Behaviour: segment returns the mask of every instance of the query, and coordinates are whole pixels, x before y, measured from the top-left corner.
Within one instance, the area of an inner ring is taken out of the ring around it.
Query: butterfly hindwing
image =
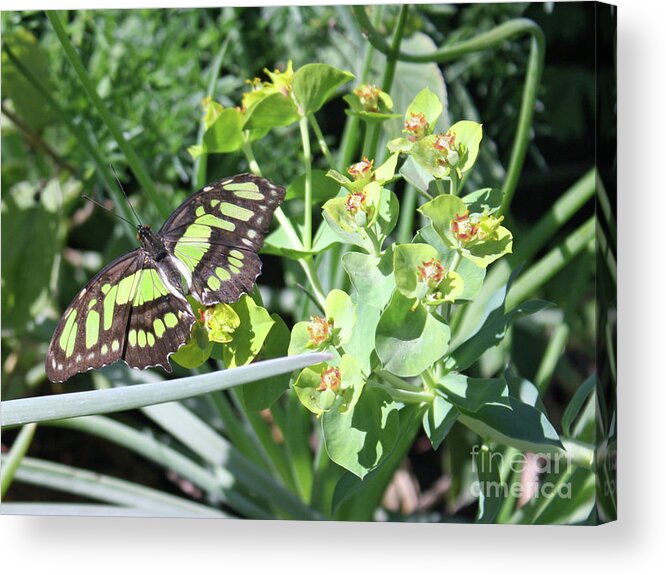
[[[139,248],[117,259],[103,269],[84,287],[66,310],[57,327],[49,347],[46,360],[46,374],[52,382],[64,381],[76,373],[110,364],[122,357],[125,341],[126,330],[131,304],[132,288],[131,281],[142,268],[143,260],[143,251]]]
[[[145,267],[129,315],[127,334],[123,354],[123,358],[129,366],[143,369],[148,367],[159,366],[171,373],[168,357],[187,341],[190,335],[192,324],[196,321],[189,304],[182,293],[175,294],[168,290],[154,267]]]
[[[232,302],[251,290],[261,270],[261,263],[257,254],[263,243],[275,210],[284,198],[285,190],[262,178],[249,174],[243,174],[208,185],[194,194],[179,207],[159,231],[168,250],[182,263],[181,267],[188,280],[190,292],[201,304],[210,305],[221,302]]]
[[[139,248],[114,261],[95,276],[79,294],[66,311],[57,328],[49,347],[46,362],[46,372],[51,382],[63,381],[77,373],[104,366],[123,358],[129,366],[142,368],[159,365],[170,371],[168,356],[186,342],[195,319],[183,295],[170,293],[143,249]]]

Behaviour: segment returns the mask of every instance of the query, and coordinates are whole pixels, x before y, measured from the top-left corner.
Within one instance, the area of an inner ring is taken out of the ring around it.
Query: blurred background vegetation
[[[284,69],[291,59],[295,68],[310,62],[324,62],[360,75],[362,47],[367,43],[347,7],[314,7],[78,11],[62,13],[72,40],[108,109],[113,112],[156,185],[174,208],[193,188],[194,164],[186,149],[197,141],[204,98],[216,55],[225,50],[214,94],[226,107],[238,105],[247,80],[262,75],[263,68]],[[2,59],[2,399],[54,392],[44,375],[43,358],[57,320],[78,289],[105,263],[133,247],[121,222],[80,199],[82,192],[103,199],[103,186],[89,156],[63,122],[62,112],[55,111],[14,66],[3,48]],[[405,43],[438,46],[476,35],[512,18],[524,16],[535,20],[546,34],[546,61],[527,159],[512,206],[511,227],[518,241],[555,200],[594,165],[594,45],[589,36],[595,14],[586,3],[520,3],[516,4],[422,5],[410,11]],[[440,81],[447,95],[449,120],[472,119],[484,123],[484,146],[473,178],[485,186],[500,186],[512,147],[528,55],[528,39],[506,41],[500,49],[473,54],[441,67],[431,63],[413,72]],[[74,124],[95,140],[117,172],[143,219],[159,226],[159,217],[126,165],[125,158],[100,118],[90,112],[88,100],[43,12],[3,12],[2,42],[38,77]],[[93,438],[58,428],[37,436],[30,454],[113,473],[122,468],[123,476],[179,494],[183,487],[156,467],[121,449],[113,458],[98,452]],[[591,278],[579,292],[572,334],[545,399],[552,421],[558,421],[569,398],[594,365],[594,288]],[[298,126],[274,130],[254,149],[265,176],[286,183],[301,172]],[[436,454],[425,437],[417,439],[407,465],[421,492],[435,487],[450,466],[452,439]],[[513,330],[514,359],[525,376],[534,376],[551,327],[527,323]],[[345,122],[344,102],[337,98],[317,116],[331,149],[337,149]],[[208,180],[248,170],[241,153],[209,157]],[[549,282],[540,296],[564,308],[571,299],[569,266]],[[284,262],[266,255],[261,285],[267,295],[285,286]],[[402,113],[401,81],[418,82],[403,69],[397,76],[393,94],[397,112]],[[18,484],[10,495],[34,500],[55,497]],[[560,231],[563,238],[593,213],[591,202]],[[399,6],[386,6],[378,30],[392,31]],[[448,490],[447,509],[452,512],[470,502],[456,500],[455,485]],[[89,389],[89,373],[68,381],[67,389]],[[289,322],[289,303],[282,302],[281,314]],[[13,432],[7,432],[2,444],[11,443]],[[589,257],[571,265],[589,265]],[[132,415],[134,424],[147,423]]]

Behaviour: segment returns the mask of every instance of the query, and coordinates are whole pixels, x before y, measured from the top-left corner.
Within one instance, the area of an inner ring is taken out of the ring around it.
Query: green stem
[[[19,466],[30,446],[37,426],[34,422],[22,427],[4,461],[0,475],[0,496],[4,498],[13,480]]]
[[[416,189],[411,184],[407,184],[403,193],[401,200],[397,237],[397,243],[409,243],[413,237],[414,219],[416,212]]]
[[[313,261],[311,256],[304,256],[298,260],[309,282],[315,297],[322,308],[324,306],[325,298],[320,282],[317,276]],[[275,212],[275,217],[284,230],[287,236],[290,240],[293,248],[299,251],[305,251],[306,249],[304,245],[291,222],[282,209],[278,207]],[[261,170],[254,155],[250,142],[246,139],[243,144],[242,150],[248,162],[250,170],[256,175],[261,176]],[[309,161],[306,165],[306,198],[308,194],[308,186],[307,167]],[[311,232],[311,210],[306,209],[305,214],[310,214],[310,234]],[[310,199],[311,197],[311,172],[309,181],[310,189]],[[309,151],[309,137],[308,139],[308,153]],[[305,124],[307,131],[307,120]]]
[[[411,384],[407,382],[401,378],[387,371],[383,370],[379,370],[375,372],[382,380],[388,383],[396,389],[400,389],[404,391],[413,392],[420,390],[418,386]]]
[[[312,164],[310,140],[307,117],[302,117],[299,122],[299,126],[301,135],[303,150],[303,156],[305,172],[304,216],[303,245],[306,251],[312,250]]]
[[[133,148],[125,138],[122,130],[98,94],[92,80],[88,74],[78,54],[69,40],[57,11],[49,11],[45,12],[49,19],[70,63],[74,68],[83,87],[95,108],[102,118],[108,130],[113,136],[126,158],[130,167],[141,185],[160,214],[165,220],[171,211],[162,197],[158,192],[153,182]]]
[[[230,35],[225,40],[210,66],[210,76],[206,94],[207,97],[213,97],[221,66],[230,40]],[[194,161],[192,183],[195,190],[202,188],[206,184],[207,164],[207,154],[200,154]],[[197,144],[202,145],[205,132],[205,126],[202,118],[199,127],[197,137]]]
[[[389,51],[385,52],[386,58],[386,65],[382,81],[382,92],[390,93],[395,75],[396,66],[399,59],[400,47],[403,37],[409,9],[409,5],[404,3],[401,7],[391,44]],[[375,158],[377,154],[377,148],[379,139],[381,132],[381,124],[373,124],[368,127],[370,132],[370,136],[368,144],[365,150],[367,157]],[[352,7],[355,13],[360,8],[367,21],[367,16],[363,7]]]
[[[223,392],[210,394],[209,397],[221,418],[224,426],[224,430],[226,435],[234,446],[246,457],[256,465],[264,470],[268,470],[268,465],[267,460],[263,458],[256,442],[256,438],[250,436],[248,431],[234,411],[229,401],[224,393]]]
[[[342,172],[344,168],[352,163],[357,148],[359,128],[361,121],[358,116],[348,116],[345,126],[340,146],[339,159],[339,168]],[[366,43],[366,50],[362,69],[358,84],[363,84],[367,83],[370,76],[375,50],[371,43]],[[383,11],[383,6],[379,5],[375,7],[374,20],[375,25],[379,25]]]
[[[445,189],[443,180],[436,178],[435,181],[435,185],[438,192],[438,195],[445,195],[447,194],[446,189]]]
[[[394,400],[407,404],[413,404],[432,403],[434,397],[430,393],[421,391],[407,391],[402,389],[398,389],[392,386],[376,382],[370,382],[366,385],[370,388],[380,389],[389,394]]]
[[[317,139],[319,147],[326,160],[328,164],[331,169],[335,168],[335,162],[324,136],[319,124],[314,114],[310,114],[308,117],[310,124]]]
[[[595,237],[595,219],[592,217],[586,222],[573,232],[561,243],[528,269],[513,285],[507,297],[506,304],[507,312],[532,295],[577,256]]]

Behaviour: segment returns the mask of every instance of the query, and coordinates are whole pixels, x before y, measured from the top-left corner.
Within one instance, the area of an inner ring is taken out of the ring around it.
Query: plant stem
[[[22,427],[12,446],[3,463],[0,478],[0,497],[4,498],[14,478],[16,471],[28,450],[32,441],[37,425],[36,423],[31,423]]]
[[[389,51],[386,53],[386,65],[382,81],[382,92],[390,93],[395,75],[396,68],[399,57],[400,47],[403,37],[409,9],[409,5],[404,3],[401,8]],[[381,131],[381,124],[374,124],[368,127],[370,133],[370,137],[365,150],[368,156],[374,158],[377,154],[377,147]],[[365,16],[364,8],[360,8],[364,15]],[[351,8],[355,11],[358,7]]]
[[[339,159],[339,164],[338,168],[342,170],[352,162],[357,147],[359,127],[361,123],[359,116],[348,116],[345,126],[340,146]],[[372,68],[373,58],[375,50],[371,43],[366,43],[366,50],[362,69],[359,80],[359,84],[363,84],[367,83]],[[383,6],[376,5],[373,20],[375,25],[379,25],[383,11]]]
[[[305,175],[304,215],[303,245],[306,251],[312,250],[312,177],[311,150],[307,117],[302,117],[299,122],[299,126],[302,140]]]
[[[413,404],[432,403],[434,397],[429,393],[422,391],[407,391],[402,389],[398,389],[392,386],[376,382],[370,382],[365,384],[370,388],[380,389],[389,394],[394,399],[405,404]]]
[[[319,124],[316,118],[315,114],[310,114],[308,118],[318,142],[320,149],[326,160],[328,164],[331,169],[335,168],[335,162],[333,157],[327,144],[324,136],[322,132]]]
[[[70,63],[74,68],[86,93],[125,156],[130,167],[145,191],[161,216],[166,219],[171,211],[162,197],[158,192],[153,182],[133,148],[125,138],[121,129],[116,120],[111,114],[100,97],[78,54],[72,45],[66,33],[57,11],[50,10],[45,12],[49,19]]]
[[[230,39],[228,35],[210,66],[210,76],[206,94],[207,97],[213,97],[215,89],[215,85],[219,77],[220,70]],[[206,183],[207,163],[207,154],[201,154],[194,160],[192,182],[193,188],[197,190],[203,187]],[[197,137],[197,145],[202,145],[205,132],[205,125],[202,117],[199,127]]]
[[[435,181],[436,188],[438,192],[438,195],[445,195],[447,194],[446,189],[445,189],[443,180],[436,178]]]

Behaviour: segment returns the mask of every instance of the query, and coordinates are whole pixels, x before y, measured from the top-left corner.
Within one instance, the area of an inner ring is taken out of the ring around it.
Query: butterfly
[[[185,284],[190,295],[205,306],[236,301],[242,294],[250,292],[261,270],[261,262],[258,256],[274,213],[284,198],[285,190],[263,178],[248,174],[240,174],[208,185],[186,199],[171,215],[156,234],[148,225],[137,224],[137,237],[142,245],[117,259],[101,270],[78,294],[62,316],[48,348],[45,364],[47,377],[53,382],[63,382],[75,374],[104,366],[122,359],[131,367],[142,368],[160,366],[170,373],[168,357],[188,341],[195,318],[186,296]]]

